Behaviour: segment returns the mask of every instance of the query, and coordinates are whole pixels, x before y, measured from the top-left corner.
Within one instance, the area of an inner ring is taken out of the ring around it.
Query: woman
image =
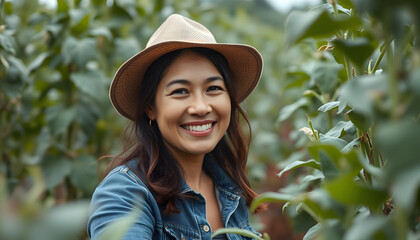
[[[259,81],[262,68],[262,59],[258,51],[248,45],[216,43],[210,31],[200,24],[180,15],[173,14],[155,31],[145,49],[122,65],[115,76],[110,89],[110,98],[116,110],[122,115],[131,120],[136,139],[118,156],[111,162],[108,174],[93,193],[91,213],[88,224],[88,232],[91,239],[97,239],[108,224],[133,212],[140,213],[125,235],[123,239],[211,239],[212,232],[222,227],[236,227],[253,231],[249,225],[248,206],[257,194],[250,189],[245,170],[249,142],[240,126],[241,118],[246,118],[239,104],[249,95]],[[219,236],[219,239],[245,239],[238,235]]]

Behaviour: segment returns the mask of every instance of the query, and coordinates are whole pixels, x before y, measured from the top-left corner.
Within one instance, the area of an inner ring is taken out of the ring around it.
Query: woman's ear
[[[153,106],[151,105],[147,107],[146,106],[145,112],[149,119],[151,120],[155,120],[155,111]]]

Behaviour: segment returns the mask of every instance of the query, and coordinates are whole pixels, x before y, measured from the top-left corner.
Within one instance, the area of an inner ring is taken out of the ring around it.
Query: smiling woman
[[[125,215],[136,210],[141,212],[123,239],[210,239],[213,231],[225,227],[234,227],[254,231],[249,224],[248,207],[257,194],[250,188],[245,171],[249,142],[240,124],[242,118],[248,121],[239,104],[249,95],[259,81],[262,68],[262,59],[257,50],[250,46],[238,44],[217,44],[211,33],[203,25],[176,14],[170,16],[151,37],[146,48],[121,66],[114,78],[110,91],[111,100],[118,112],[132,121],[132,129],[137,137],[135,141],[128,144],[119,156],[115,157],[111,163],[107,175],[93,194],[91,215],[88,224],[88,232],[91,239],[97,239],[108,224]],[[220,239],[245,239],[239,235],[223,235]]]

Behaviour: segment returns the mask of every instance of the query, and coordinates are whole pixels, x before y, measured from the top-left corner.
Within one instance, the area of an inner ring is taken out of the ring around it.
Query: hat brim
[[[151,64],[160,57],[170,52],[180,49],[198,47],[202,47],[214,50],[218,52],[224,56],[228,62],[238,97],[237,101],[242,102],[253,90],[256,86],[261,76],[263,62],[260,53],[252,46],[240,44],[216,43],[206,43],[178,41],[163,42],[147,48],[135,55],[124,63],[118,70],[113,79],[110,89],[110,99],[115,109],[123,116],[134,121],[138,107],[139,95],[142,80],[146,71]]]

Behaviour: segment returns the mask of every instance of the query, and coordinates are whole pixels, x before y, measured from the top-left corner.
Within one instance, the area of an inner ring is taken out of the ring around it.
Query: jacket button
[[[204,225],[203,228],[204,231],[207,232],[210,230],[210,229],[208,225]]]

